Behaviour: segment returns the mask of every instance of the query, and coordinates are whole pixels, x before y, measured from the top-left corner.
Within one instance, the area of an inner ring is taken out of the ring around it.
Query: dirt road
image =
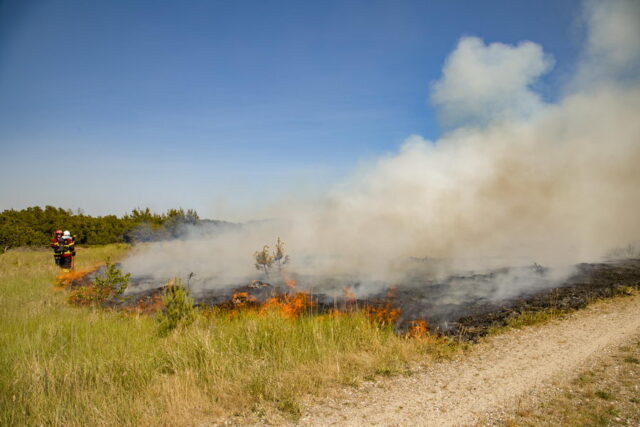
[[[640,334],[640,294],[632,297],[597,303],[573,314],[567,318],[547,324],[513,331],[492,338],[476,347],[471,354],[463,356],[456,360],[435,364],[410,377],[397,378],[366,385],[356,391],[345,390],[341,396],[312,406],[299,421],[299,425],[431,425],[435,426],[458,425],[473,425],[480,419],[491,419],[491,413],[511,410],[521,398],[544,393],[553,382],[568,380],[587,364]]]

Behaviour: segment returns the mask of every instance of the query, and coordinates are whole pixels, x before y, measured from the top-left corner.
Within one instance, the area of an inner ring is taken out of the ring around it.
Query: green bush
[[[116,297],[120,297],[127,290],[131,273],[123,274],[121,270],[107,258],[105,270],[103,274],[97,276],[94,280],[94,285],[100,289],[104,289],[109,291],[108,293]]]
[[[123,274],[121,270],[107,258],[105,270],[102,274],[96,276],[92,284],[88,286],[80,287],[71,291],[68,297],[68,301],[73,304],[80,305],[102,305],[109,297],[114,297],[122,301],[126,299],[121,296],[127,290],[131,273]]]
[[[158,320],[161,334],[165,334],[171,331],[181,325],[186,326],[190,324],[195,320],[197,312],[194,306],[194,301],[189,292],[183,285],[181,280],[177,278],[165,288],[162,300],[164,307],[160,312],[158,316]]]

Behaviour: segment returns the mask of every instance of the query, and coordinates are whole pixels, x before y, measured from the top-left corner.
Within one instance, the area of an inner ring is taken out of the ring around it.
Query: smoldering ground
[[[431,101],[447,130],[436,142],[413,135],[396,152],[360,166],[350,178],[314,203],[299,204],[287,199],[255,211],[275,220],[254,223],[231,229],[189,228],[181,238],[141,246],[122,265],[139,283],[162,284],[173,276],[186,277],[193,271],[193,291],[221,289],[262,278],[254,266],[253,253],[281,236],[292,259],[287,268],[305,286],[329,290],[350,286],[362,297],[394,284],[446,280],[457,275],[509,267],[517,269],[493,277],[483,289],[472,286],[449,286],[451,303],[487,291],[487,298],[501,299],[560,283],[572,271],[566,267],[582,261],[594,261],[612,249],[640,240],[640,77],[640,5],[638,1],[584,2],[584,38],[581,58],[559,99],[549,103],[533,89],[540,76],[551,71],[555,60],[539,45],[528,40],[516,45],[489,43],[475,37],[463,37],[445,62],[441,78],[432,84]],[[543,278],[526,269],[535,262],[551,268]],[[417,266],[415,259],[438,260]]]

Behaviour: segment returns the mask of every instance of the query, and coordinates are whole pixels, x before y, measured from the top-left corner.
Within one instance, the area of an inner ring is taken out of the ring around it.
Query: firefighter
[[[61,255],[60,248],[60,239],[62,238],[63,232],[62,230],[56,230],[53,237],[51,238],[50,247],[53,249],[54,253],[54,261],[57,266],[60,266]]]
[[[64,270],[70,271],[73,267],[73,260],[76,254],[75,249],[75,244],[74,240],[69,231],[65,230],[59,240],[61,257],[60,260],[60,267]]]

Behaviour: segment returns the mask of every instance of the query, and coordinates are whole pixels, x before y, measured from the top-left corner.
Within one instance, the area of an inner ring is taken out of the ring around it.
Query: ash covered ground
[[[535,264],[530,266],[496,269],[479,272],[466,272],[440,277],[427,277],[425,268],[419,268],[400,283],[364,282],[347,278],[306,277],[293,274],[285,280],[275,273],[270,280],[257,280],[250,283],[220,286],[210,290],[197,281],[197,275],[184,280],[189,286],[198,305],[209,306],[233,307],[235,294],[245,293],[258,305],[274,295],[293,294],[307,291],[316,305],[312,311],[320,313],[333,309],[346,310],[367,307],[391,306],[398,309],[400,313],[395,325],[398,331],[405,331],[413,320],[425,320],[432,331],[465,339],[473,339],[486,334],[490,327],[503,325],[511,318],[523,312],[537,311],[552,308],[566,310],[583,308],[590,300],[615,296],[625,292],[630,288],[640,288],[640,258],[594,263],[577,264],[559,275],[557,271]],[[161,293],[164,285],[146,277],[134,277],[131,281],[127,294],[130,298],[124,302],[112,303],[112,305],[132,305]],[[87,285],[92,280],[90,276],[75,285]]]

